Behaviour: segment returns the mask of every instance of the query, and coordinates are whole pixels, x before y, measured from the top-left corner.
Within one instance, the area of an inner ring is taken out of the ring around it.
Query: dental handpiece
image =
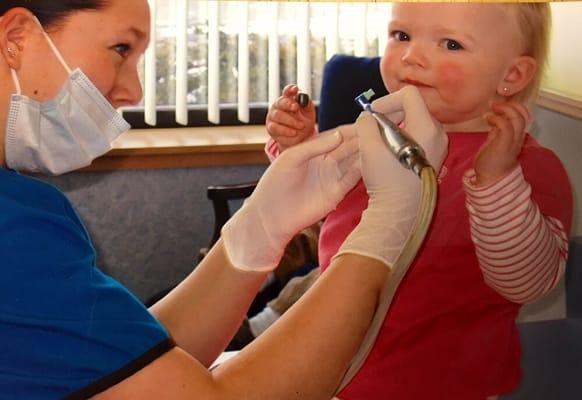
[[[423,150],[407,133],[384,115],[374,111],[370,102],[371,97],[375,94],[373,90],[369,89],[355,98],[356,103],[365,111],[369,112],[373,116],[377,122],[384,142],[397,158],[403,166],[415,172],[419,177],[423,168],[430,165],[427,161]]]

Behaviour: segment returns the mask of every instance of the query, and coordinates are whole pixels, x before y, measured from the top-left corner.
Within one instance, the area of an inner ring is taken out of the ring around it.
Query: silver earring
[[[509,91],[509,88],[505,87],[504,86],[503,91],[506,95]]]
[[[8,47],[7,50],[8,54],[12,57],[15,57],[16,55],[16,53],[14,49],[10,47]]]

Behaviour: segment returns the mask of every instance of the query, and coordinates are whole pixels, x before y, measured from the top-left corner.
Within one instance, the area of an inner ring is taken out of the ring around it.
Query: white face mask
[[[18,93],[11,95],[5,142],[6,163],[8,167],[20,171],[37,172],[54,175],[62,174],[91,164],[93,160],[111,149],[111,143],[121,134],[130,129],[129,125],[80,69],[71,70],[50,38],[43,30],[45,36],[52,50],[67,72],[69,76],[56,98],[48,101],[39,102],[21,94],[20,84],[16,72],[12,69],[12,76]]]

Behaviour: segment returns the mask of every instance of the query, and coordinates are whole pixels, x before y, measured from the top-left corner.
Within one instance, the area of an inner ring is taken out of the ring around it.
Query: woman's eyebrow
[[[148,35],[147,34],[147,33],[140,29],[135,27],[132,27],[128,30],[138,39],[146,39]]]

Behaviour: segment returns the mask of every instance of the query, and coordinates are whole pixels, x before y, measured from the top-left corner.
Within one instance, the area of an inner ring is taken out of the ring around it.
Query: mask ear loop
[[[46,32],[38,19],[38,18],[35,17],[36,21],[38,24],[40,28],[42,33],[46,39],[54,54],[62,65],[69,75],[71,75],[72,71],[68,65],[65,61],[60,52],[54,44],[52,40],[48,34]]]
[[[17,74],[15,70],[13,69],[11,69],[11,73],[14,84],[16,89],[16,93],[17,95],[21,95],[21,88]]]

